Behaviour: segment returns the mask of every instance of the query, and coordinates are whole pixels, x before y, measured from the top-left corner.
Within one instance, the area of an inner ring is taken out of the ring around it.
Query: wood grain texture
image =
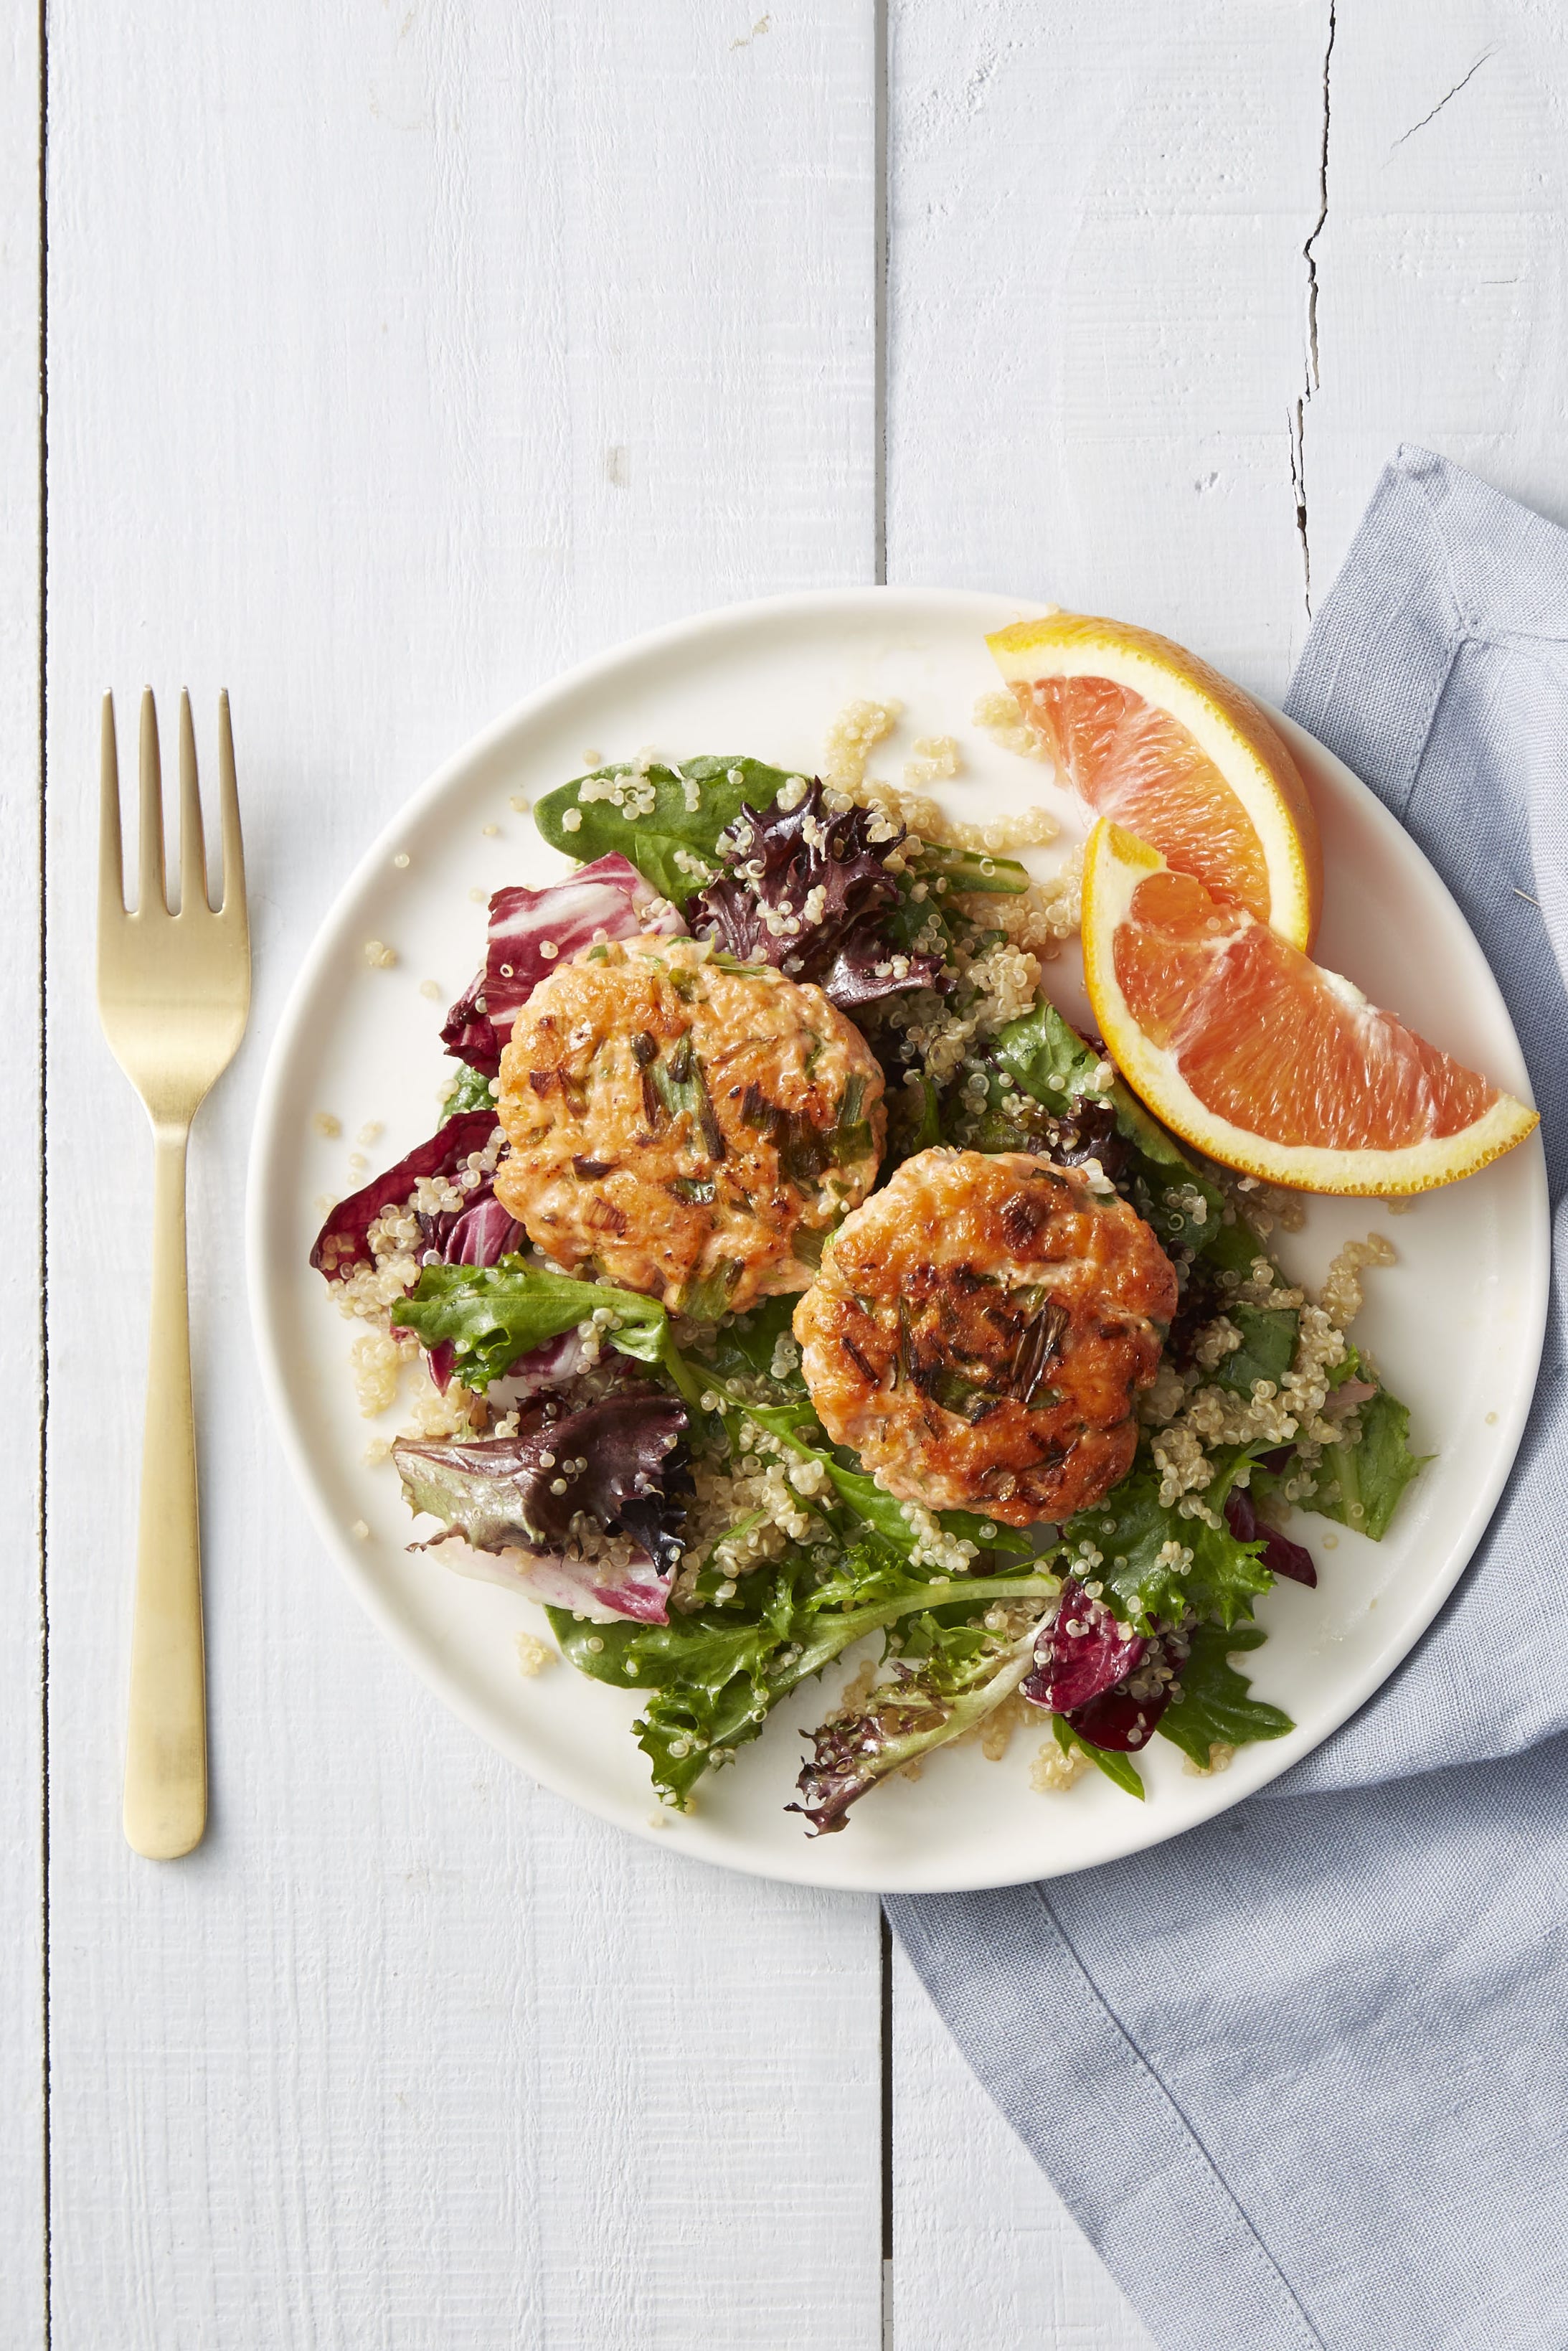
[[[0,1005],[0,1175],[8,1206],[0,1297],[15,1383],[12,1418],[19,1437],[7,1482],[7,1539],[0,1553],[0,2351],[30,2351],[42,2341],[45,2319],[45,2259],[42,1708],[43,1636],[37,1447],[33,1440],[41,1398],[38,1136],[40,999],[38,907],[39,736],[39,70],[37,16],[15,15],[0,45],[0,837],[5,841],[8,895]]]
[[[126,16],[66,0],[51,13],[50,1035],[55,1403],[51,1810],[55,2351],[490,2346],[842,2346],[869,2351],[879,2332],[875,1906],[749,1885],[625,1840],[540,1792],[475,1742],[381,1645],[317,1549],[261,1416],[240,1274],[243,1157],[261,1058],[293,967],[351,857],[436,760],[538,678],[622,630],[806,579],[863,579],[873,559],[870,13],[808,5],[738,48],[751,19],[667,1],[632,12],[356,6],[213,12],[172,0]],[[149,1155],[138,1109],[99,1040],[87,986],[95,697],[120,687],[123,734],[142,677],[159,687],[167,727],[187,681],[210,768],[216,686],[230,685],[249,851],[258,993],[249,1039],[194,1134],[192,1241],[212,1691],[213,1827],[188,1863],[148,1865],[121,1844],[116,1796],[145,1307]]]
[[[466,2346],[849,2347],[877,2342],[876,1950],[871,1907],[717,1877],[583,1820],[481,1750],[382,1646],[319,1555],[261,1416],[238,1270],[243,1157],[260,1061],[292,966],[368,831],[466,734],[576,653],[678,612],[780,588],[871,578],[875,561],[873,24],[871,0],[523,10],[431,0],[239,12],[161,0],[129,16],[62,0],[51,10],[50,869],[52,1351],[51,2004],[54,2064],[54,2342],[65,2351]],[[888,576],[1008,588],[1148,619],[1277,695],[1389,449],[1423,440],[1564,520],[1564,24],[1553,0],[1440,0],[1421,14],[1312,0],[889,4]],[[250,1042],[198,1125],[192,1208],[214,1716],[214,1830],[195,1859],[162,1871],[127,1854],[116,1823],[151,1164],[137,1107],[99,1040],[87,989],[96,695],[151,676],[164,702],[191,684],[208,768],[216,686],[232,687],[251,852],[259,988]],[[1146,2336],[901,1969],[894,1987],[897,2351],[1148,2351]],[[0,2347],[43,2346],[37,1569],[22,1541],[0,1564]],[[36,794],[36,32],[18,17],[0,58],[0,815],[25,858]],[[24,923],[5,940],[5,1153],[24,1221],[32,1161],[34,942]],[[7,1254],[13,1332],[35,1311],[30,1241]]]
[[[1029,2158],[964,2064],[912,1967],[900,1951],[894,1969],[895,2051],[894,2343],[901,2351],[1153,2351],[1151,2336],[1047,2179]]]
[[[1560,520],[1568,520],[1564,150],[1568,25],[1548,0],[1445,0],[1420,14],[1319,0],[1221,0],[1176,12],[1147,0],[1022,11],[986,0],[958,13],[891,0],[888,576],[983,584],[1145,621],[1197,647],[1255,689],[1278,697],[1385,463],[1402,439],[1434,447]],[[911,1971],[895,1976],[895,2264],[898,2351],[1146,2350],[1145,2331],[940,2029]]]
[[[1391,9],[1340,9],[1328,87],[1327,202],[1317,252],[1320,375],[1306,412],[1303,475],[1315,591],[1333,580],[1384,463],[1402,439],[1432,448],[1559,521],[1568,521],[1568,17],[1548,0],[1443,0],[1423,11],[1419,40]]]
[[[1281,687],[1305,607],[1292,465],[1295,400],[1301,388],[1307,284],[1301,252],[1317,215],[1324,0],[1218,0],[1176,12],[1150,0],[1020,11],[994,0],[956,13],[893,0],[892,28],[888,576],[985,585],[1136,619],[1178,636],[1197,632],[1218,664],[1267,690]]]

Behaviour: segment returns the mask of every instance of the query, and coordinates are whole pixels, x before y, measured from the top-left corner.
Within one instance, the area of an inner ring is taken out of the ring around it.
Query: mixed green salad
[[[488,1573],[544,1602],[561,1654],[582,1675],[636,1693],[634,1733],[662,1801],[684,1808],[771,1716],[853,1645],[876,1635],[875,1664],[813,1733],[794,1802],[812,1832],[834,1831],[876,1782],[1005,1716],[1037,1719],[1063,1756],[1143,1797],[1138,1752],[1158,1736],[1207,1771],[1237,1747],[1286,1734],[1290,1717],[1254,1696],[1239,1664],[1264,1638],[1252,1612],[1278,1576],[1315,1583],[1312,1555],[1276,1522],[1293,1506],[1381,1539],[1416,1467],[1405,1411],[1330,1311],[1290,1282],[1270,1258],[1267,1199],[1179,1148],[1040,989],[1019,1006],[1019,971],[1034,976],[1004,909],[1030,887],[1021,864],[909,833],[884,813],[753,758],[621,762],[560,787],[534,810],[541,836],[580,867],[551,888],[500,890],[492,901],[485,965],[442,1031],[459,1069],[440,1133],[330,1212],[311,1259],[368,1329],[359,1345],[426,1368],[423,1420],[390,1447],[411,1509],[435,1522],[429,1547],[465,1572]],[[546,1260],[494,1191],[507,1141],[496,1120],[494,1082],[517,1011],[569,960],[649,932],[700,939],[738,968],[763,962],[822,989],[862,1031],[885,1074],[889,1126],[879,1181],[926,1149],[1030,1154],[1092,1174],[1145,1220],[1176,1269],[1180,1301],[1155,1384],[1141,1400],[1134,1466],[1103,1498],[1059,1526],[1018,1527],[895,1499],[829,1436],[812,1403],[790,1328],[796,1296],[772,1296],[747,1311],[671,1311],[656,1298]]]

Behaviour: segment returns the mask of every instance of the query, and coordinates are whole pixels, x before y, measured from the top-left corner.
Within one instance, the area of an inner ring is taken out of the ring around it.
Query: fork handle
[[[190,1851],[202,1840],[206,1816],[205,1688],[197,1492],[187,1298],[185,1193],[187,1128],[162,1126],[156,1130],[153,1246],[149,1367],[131,1649],[123,1817],[125,1834],[133,1849],[151,1858],[174,1858]]]

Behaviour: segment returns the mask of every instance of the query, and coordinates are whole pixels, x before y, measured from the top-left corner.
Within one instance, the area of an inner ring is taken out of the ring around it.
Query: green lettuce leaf
[[[894,1677],[874,1687],[858,1711],[831,1718],[813,1732],[814,1755],[800,1774],[800,1811],[818,1834],[840,1830],[850,1806],[886,1777],[973,1729],[1011,1696],[1030,1668],[1040,1623],[1048,1604],[1043,1601],[1038,1615],[1020,1635],[1008,1635],[930,1614],[917,1617],[905,1637]]]
[[[1261,1542],[1240,1542],[1223,1522],[1217,1530],[1197,1518],[1186,1518],[1159,1501],[1159,1474],[1149,1456],[1141,1455],[1128,1477],[1098,1505],[1075,1516],[1062,1530],[1066,1566],[1085,1580],[1098,1581],[1119,1618],[1147,1633],[1154,1619],[1178,1623],[1185,1608],[1229,1626],[1249,1614],[1255,1597],[1270,1588],[1274,1578],[1261,1562]],[[1246,1455],[1239,1449],[1228,1470],[1224,1468],[1202,1499],[1218,1513],[1236,1467]],[[1080,1566],[1076,1555],[1086,1541],[1102,1555],[1101,1563]],[[1186,1563],[1162,1556],[1174,1544],[1193,1554]]]
[[[1128,1164],[1122,1180],[1136,1207],[1167,1249],[1182,1248],[1224,1270],[1244,1271],[1262,1247],[1255,1232],[1120,1079],[1102,1096],[1098,1081],[1100,1058],[1050,1001],[1042,999],[1031,1012],[1000,1029],[985,1050],[990,1076],[987,1111],[972,1143],[983,1151],[1030,1148],[1030,1137],[1009,1118],[1002,1105],[1010,1085],[1058,1117],[1080,1096],[1109,1101]]]
[[[910,871],[919,878],[933,883],[940,877],[946,881],[949,892],[969,894],[1020,894],[1028,888],[1030,877],[1021,862],[988,852],[926,843],[910,863]]]
[[[603,1334],[619,1352],[664,1370],[689,1405],[696,1402],[701,1387],[674,1346],[664,1306],[639,1293],[531,1267],[520,1256],[507,1255],[490,1267],[426,1266],[412,1296],[393,1309],[393,1326],[412,1330],[427,1349],[449,1342],[455,1349],[456,1375],[465,1386],[482,1391],[533,1349],[591,1318],[596,1309],[609,1309],[619,1322]]]
[[[769,807],[790,777],[790,772],[748,758],[698,757],[676,765],[655,763],[645,773],[655,800],[647,815],[632,816],[609,799],[580,799],[580,786],[634,773],[628,763],[615,763],[560,787],[535,802],[534,820],[543,839],[575,860],[591,861],[613,851],[628,858],[657,891],[679,907],[721,869],[718,839],[746,803],[758,810]],[[697,808],[687,807],[687,784],[696,787]],[[580,820],[573,830],[563,820],[573,810]],[[695,860],[703,869],[695,872],[681,859]]]
[[[1266,1637],[1260,1626],[1241,1623],[1227,1630],[1210,1623],[1194,1628],[1189,1656],[1179,1675],[1183,1696],[1166,1708],[1158,1724],[1159,1733],[1179,1746],[1201,1769],[1208,1768],[1212,1746],[1218,1741],[1236,1747],[1284,1736],[1295,1727],[1291,1718],[1279,1708],[1251,1696],[1249,1681],[1228,1663],[1231,1654],[1257,1649]]]
[[[1381,1386],[1375,1396],[1360,1406],[1350,1435],[1323,1450],[1313,1495],[1301,1497],[1301,1506],[1336,1520],[1378,1541],[1385,1534],[1403,1491],[1429,1457],[1414,1454],[1408,1443],[1409,1411]]]
[[[797,1292],[764,1300],[759,1305],[736,1316],[714,1337],[713,1358],[718,1370],[731,1376],[762,1377],[769,1380],[783,1402],[795,1394],[804,1395],[804,1383],[798,1370],[782,1382],[774,1376],[771,1366],[778,1341],[791,1336],[793,1312],[799,1301]]]
[[[811,1505],[820,1510],[824,1499],[837,1499],[860,1521],[901,1554],[910,1554],[917,1539],[901,1502],[880,1488],[867,1473],[848,1465],[832,1447],[807,1400],[774,1405],[759,1403],[716,1371],[715,1385],[727,1408],[768,1431],[800,1459],[820,1463],[832,1492],[830,1498],[820,1493]],[[944,1531],[967,1540],[981,1549],[1016,1553],[1029,1549],[1028,1540],[1017,1531],[961,1510],[933,1514]]]
[[[934,1594],[930,1581],[889,1568],[887,1559],[852,1551],[844,1553],[830,1581],[822,1583],[817,1552],[796,1551],[746,1579],[731,1604],[673,1616],[666,1625],[580,1624],[565,1609],[548,1612],[564,1654],[580,1671],[597,1679],[647,1692],[647,1702],[636,1728],[638,1742],[649,1758],[655,1787],[665,1802],[683,1806],[705,1771],[758,1735],[773,1706],[855,1642],[911,1614],[929,1614]],[[1042,1614],[1058,1589],[1054,1576],[972,1579],[942,1614],[986,1607],[998,1598],[1038,1599]],[[942,1622],[937,1635],[946,1642],[961,1629],[971,1638],[985,1637]]]

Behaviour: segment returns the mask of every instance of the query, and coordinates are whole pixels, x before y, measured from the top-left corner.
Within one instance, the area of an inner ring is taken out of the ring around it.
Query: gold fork
[[[168,911],[159,734],[152,689],[144,691],[141,706],[139,872],[136,912],[125,910],[113,696],[105,695],[102,712],[98,991],[100,1018],[110,1049],[142,1100],[155,1135],[153,1251],[148,1384],[131,1667],[123,1820],[130,1844],[149,1858],[176,1858],[201,1841],[206,1818],[205,1697],[195,1452],[191,1383],[185,1238],[185,1166],[190,1127],[197,1108],[235,1053],[247,1022],[250,964],[242,842],[227,694],[219,695],[219,738],[222,904],[211,907],[190,698],[182,693],[180,732],[181,849],[179,913]]]

